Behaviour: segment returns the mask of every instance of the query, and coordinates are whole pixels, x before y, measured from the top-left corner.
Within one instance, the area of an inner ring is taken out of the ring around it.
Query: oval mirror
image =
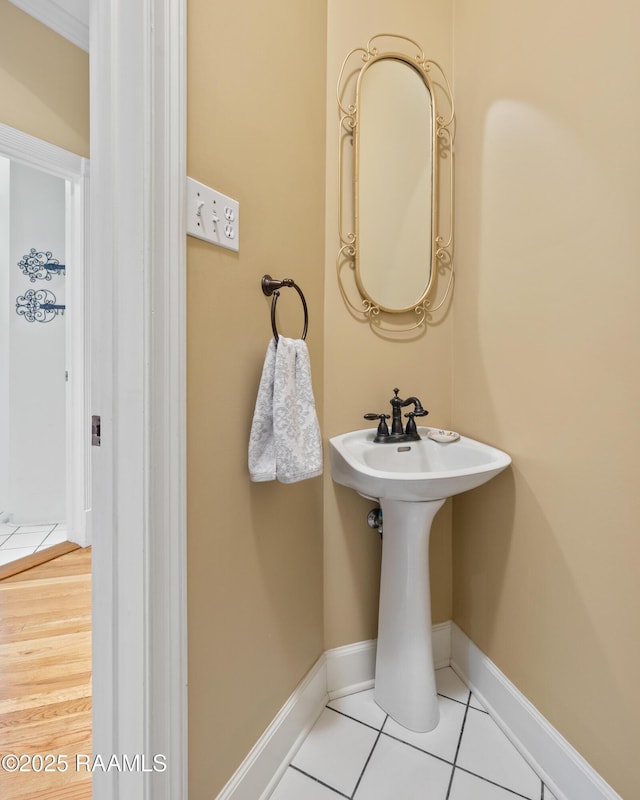
[[[358,285],[362,293],[376,300],[382,310],[411,309],[421,301],[428,289],[432,276],[433,145],[432,103],[429,88],[414,65],[396,58],[385,58],[373,62],[360,73],[357,98],[359,114],[355,140],[356,179],[355,186],[355,213],[357,250],[355,266]]]
[[[426,59],[419,45],[410,39],[383,34],[372,38],[365,48],[353,49],[343,64],[338,84],[338,101],[341,113],[339,232],[341,243],[338,259],[338,270],[341,292],[350,306],[380,327],[385,313],[400,314],[415,312],[416,318],[407,324],[410,329],[422,325],[430,312],[441,306],[448,293],[453,272],[451,255],[452,237],[453,165],[451,155],[453,132],[453,105],[446,77],[436,62]],[[341,272],[345,259],[352,267],[361,306],[352,302]],[[437,306],[433,301],[438,274],[448,268],[449,278],[443,296]],[[399,43],[407,52],[379,51],[374,42],[382,38]],[[446,185],[447,213],[441,214],[442,181]],[[350,70],[353,55],[360,56],[362,64],[357,70]],[[449,233],[445,237],[440,229],[441,216],[446,217]],[[345,217],[350,211],[352,228],[345,234]],[[446,115],[438,108],[439,102],[448,105]],[[355,97],[352,104],[346,98],[350,93]],[[346,181],[345,174],[351,172],[352,181]],[[447,168],[440,170],[441,161]]]

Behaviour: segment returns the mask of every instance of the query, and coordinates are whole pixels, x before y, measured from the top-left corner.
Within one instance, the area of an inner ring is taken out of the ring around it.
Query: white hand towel
[[[270,342],[259,387],[249,443],[249,468],[252,481],[278,480],[283,483],[292,483],[322,474],[322,444],[312,388],[310,364],[306,343],[300,339],[295,340],[279,336],[277,349],[274,340]]]
[[[312,387],[310,361],[306,343],[301,339],[290,339],[280,336],[278,341],[274,382],[273,419],[276,459],[276,478],[283,483],[292,483],[322,474],[322,444]]]
[[[268,346],[258,391],[252,424],[249,443],[249,468],[251,480],[255,482],[275,480],[276,476],[276,463],[273,424],[273,396],[276,358],[276,349],[275,340],[271,339]]]

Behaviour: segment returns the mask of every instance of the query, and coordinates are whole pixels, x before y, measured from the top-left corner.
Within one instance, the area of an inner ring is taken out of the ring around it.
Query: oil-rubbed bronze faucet
[[[365,414],[364,418],[370,420],[379,419],[379,424],[374,442],[388,443],[392,442],[413,441],[421,439],[414,418],[426,416],[429,412],[423,408],[421,402],[417,397],[411,396],[404,400],[398,397],[399,389],[394,388],[394,396],[390,401],[392,408],[392,415],[369,413]],[[405,407],[414,404],[414,410],[405,415],[408,419],[405,430],[403,429],[401,408]],[[392,418],[392,426],[390,433],[386,420]]]

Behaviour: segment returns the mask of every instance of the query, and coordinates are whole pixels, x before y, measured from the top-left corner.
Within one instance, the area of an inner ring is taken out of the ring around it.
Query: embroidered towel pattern
[[[249,470],[252,481],[267,481],[276,479],[283,483],[292,483],[323,474],[322,443],[312,387],[310,361],[306,343],[301,339],[290,339],[280,336],[277,347],[273,338],[268,347],[257,397],[249,444]]]
[[[271,339],[268,346],[258,391],[252,424],[249,443],[249,468],[251,480],[257,482],[275,480],[276,474],[275,446],[273,428],[273,392],[275,372],[276,351],[275,340]]]

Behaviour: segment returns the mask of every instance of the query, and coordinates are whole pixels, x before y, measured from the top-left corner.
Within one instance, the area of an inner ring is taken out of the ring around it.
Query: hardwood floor
[[[19,573],[44,563],[67,553],[79,549],[79,546],[70,542],[63,542],[41,550],[28,556],[23,557],[0,566],[0,581]]]
[[[85,769],[76,769],[76,755],[91,755],[91,550],[79,549],[0,581],[0,798],[14,800],[89,800],[91,796],[91,773]],[[42,762],[37,758],[23,771],[10,771],[11,759],[2,767],[2,757],[8,754],[22,755],[24,764],[30,756],[50,756]]]

